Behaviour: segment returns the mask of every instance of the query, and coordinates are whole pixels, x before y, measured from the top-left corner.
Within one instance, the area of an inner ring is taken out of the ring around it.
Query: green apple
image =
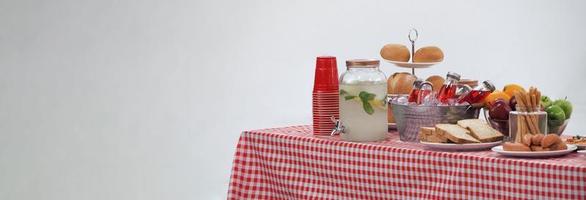
[[[565,114],[565,118],[568,119],[571,117],[572,112],[573,108],[571,102],[570,102],[566,99],[559,99],[555,101],[554,100],[553,104],[558,106],[563,110]]]
[[[544,96],[541,97],[541,104],[543,109],[545,109],[549,107],[551,104],[552,106],[552,102],[550,98],[549,97],[544,95]]]
[[[562,124],[566,118],[564,111],[560,106],[556,105],[550,105],[545,111],[547,112],[548,116],[548,121],[551,126],[558,126]]]

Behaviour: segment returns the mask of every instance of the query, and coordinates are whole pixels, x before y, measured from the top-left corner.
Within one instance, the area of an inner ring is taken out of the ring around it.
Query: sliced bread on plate
[[[435,128],[433,127],[422,127],[420,128],[419,137],[420,141],[428,142],[433,143],[444,143],[448,142],[448,140],[443,133],[444,132],[437,132]]]
[[[469,130],[471,135],[475,138],[481,142],[485,143],[486,142],[492,142],[499,141],[503,139],[504,135],[497,130],[489,126],[485,121],[478,119],[467,119],[465,120],[460,120],[456,123],[460,126],[465,128]]]
[[[452,124],[436,124],[435,127],[436,128],[436,132],[440,132],[438,134],[446,135],[445,136],[446,138],[451,141],[458,144],[467,143],[479,143],[481,142],[470,135],[470,131],[458,125]]]

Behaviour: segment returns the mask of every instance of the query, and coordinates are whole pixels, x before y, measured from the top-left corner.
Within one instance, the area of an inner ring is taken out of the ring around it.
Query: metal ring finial
[[[413,28],[409,31],[408,37],[409,39],[413,44],[418,38],[418,33],[417,29]]]
[[[418,33],[417,29],[413,28],[409,31],[408,38],[411,43],[411,61],[412,63],[414,58],[415,52],[415,42],[418,38]],[[415,70],[414,68],[410,68],[412,69],[412,75],[415,75]]]

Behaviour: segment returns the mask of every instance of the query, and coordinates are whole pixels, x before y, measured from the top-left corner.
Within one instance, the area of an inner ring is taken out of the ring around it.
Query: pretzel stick
[[[530,127],[532,135],[533,134],[538,134],[539,132],[539,131],[536,127],[535,123],[536,121],[534,117],[530,112],[533,112],[533,106],[534,102],[532,102],[532,99],[530,95],[531,94],[525,93],[524,96],[526,104],[525,107],[527,114],[525,115],[527,120],[528,126]],[[530,89],[530,93],[532,90],[533,89]]]
[[[537,91],[536,95],[537,103],[538,101],[537,107],[539,110],[540,112],[541,108],[541,92],[539,91]]]
[[[531,112],[533,111],[532,108],[533,102],[534,104],[532,97],[531,99],[531,95],[533,91],[533,87],[530,87],[529,91],[528,92],[524,94],[527,101],[526,108],[527,112]]]
[[[533,133],[536,134],[538,133],[535,128],[535,124],[534,115],[532,114],[534,111],[534,103],[535,105],[534,99],[532,93],[530,93],[526,95],[530,100],[531,103],[529,104],[527,116],[528,116],[531,122],[531,126],[533,126]]]
[[[516,122],[517,120],[517,125],[516,130],[517,128],[514,140],[517,143],[522,143],[521,138],[523,138],[525,130],[525,120],[522,115],[517,115]]]
[[[531,95],[531,97],[533,101],[534,102],[532,106],[531,105],[532,112],[537,112],[541,111],[540,104],[541,96],[541,92],[536,89],[538,88],[533,88]],[[538,113],[534,113],[530,116],[532,116],[533,126],[534,126],[537,132],[535,133],[541,133],[540,125],[539,124],[540,120],[538,115],[536,114]]]
[[[516,96],[518,104],[520,105],[519,107],[519,111],[522,112],[527,112],[528,99],[525,98],[525,94],[519,91],[518,96]],[[525,123],[527,123],[530,133],[532,128],[530,125],[530,122],[526,115],[522,114],[519,114],[519,118],[522,118]]]
[[[540,91],[537,92],[538,96],[539,106],[538,106],[541,110],[541,102],[540,104],[542,95]]]
[[[533,111],[532,104],[534,104],[534,102],[528,93],[523,92],[519,92],[519,96],[515,97],[518,98],[518,103],[520,99],[520,103],[521,101],[520,107],[520,111],[526,113],[519,116],[524,119],[525,119],[526,124],[527,123],[525,127],[526,127],[525,131],[530,133],[531,134],[535,134],[539,133],[539,129],[536,125],[536,120],[534,115],[528,114]],[[530,88],[530,92],[534,91]]]
[[[524,115],[519,114],[518,116],[517,114],[517,131],[515,135],[515,142],[521,142],[521,140],[527,131],[526,128],[527,128],[525,125],[527,121]],[[518,92],[515,92],[514,94],[517,101],[518,107],[520,112],[525,112],[525,103],[526,105],[524,98],[522,97],[522,93]]]
[[[537,134],[541,133],[539,128],[537,116],[534,114],[530,114],[532,122],[532,126],[533,125],[535,130],[536,130],[535,134]],[[531,107],[531,111],[533,112],[537,112],[539,110],[536,110],[537,103],[536,99],[536,95],[535,94],[531,94],[532,103]]]
[[[530,114],[535,131],[536,130],[535,134],[540,134],[541,132],[540,128],[539,130],[538,119],[539,121],[538,117],[535,112],[537,112],[536,105],[537,107],[538,101],[536,99],[535,93],[534,95],[533,93],[532,95],[533,101],[533,105],[531,105],[531,110],[535,113]],[[534,93],[537,91],[535,90],[534,90]]]
[[[522,143],[522,139],[527,131],[525,120],[525,118],[524,117],[519,115],[517,119],[518,120],[518,124],[519,130],[517,133],[517,135],[516,142],[521,143]]]
[[[517,116],[516,121],[516,131],[514,135],[515,136],[514,141],[516,143],[521,143],[520,138],[522,138],[522,136],[521,135],[523,130],[522,125],[524,122],[520,115],[515,115]],[[518,96],[519,98],[519,92],[517,91],[516,90],[513,94],[517,100],[517,104],[519,105],[523,103],[521,101],[520,103]],[[508,125],[511,126],[511,124]]]
[[[533,112],[537,112],[541,111],[540,110],[540,92],[536,89],[538,88],[534,88],[532,96],[534,103],[533,107],[532,105]],[[532,117],[534,120],[534,125],[536,129],[538,134],[542,132],[541,131],[539,124],[540,120],[539,121],[539,116],[535,113]]]

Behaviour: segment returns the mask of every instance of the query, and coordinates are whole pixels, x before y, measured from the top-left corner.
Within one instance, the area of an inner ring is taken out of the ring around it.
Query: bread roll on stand
[[[408,38],[411,44],[411,57],[410,61],[405,62],[404,60],[392,60],[392,58],[387,56],[387,53],[380,53],[384,60],[395,65],[399,67],[407,68],[411,68],[411,74],[415,76],[415,68],[427,68],[439,63],[443,61],[444,56],[442,51],[438,47],[432,46],[424,47],[418,50],[426,49],[423,51],[418,53],[415,48],[415,43],[419,37],[418,30],[413,28],[408,32]]]

